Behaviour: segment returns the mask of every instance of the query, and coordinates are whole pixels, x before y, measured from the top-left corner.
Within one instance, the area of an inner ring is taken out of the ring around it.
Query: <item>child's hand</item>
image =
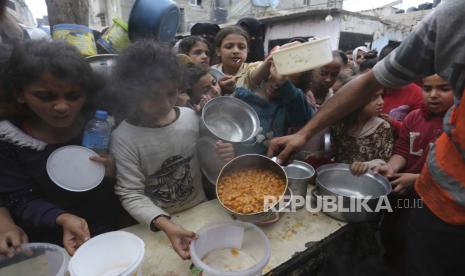
[[[197,113],[201,113],[204,107],[208,101],[212,99],[210,96],[211,95],[202,95],[202,97],[199,103],[194,105],[194,109]]]
[[[283,85],[288,79],[286,76],[280,75],[277,71],[276,66],[272,62],[270,69],[270,75],[271,77],[274,81],[275,89],[276,89]]]
[[[12,257],[16,253],[20,251],[21,245],[28,242],[28,238],[24,231],[18,226],[14,224],[10,224],[6,225],[1,225],[0,234],[0,254],[8,257]]]
[[[105,176],[110,177],[115,177],[116,175],[116,168],[115,163],[113,157],[109,154],[98,154],[100,155],[90,157],[90,160],[103,164],[105,167]]]
[[[405,194],[415,183],[419,175],[418,174],[404,173],[396,173],[398,174],[394,174],[391,178],[391,184],[393,188],[393,193],[401,195]]]
[[[388,178],[392,177],[394,174],[394,170],[388,164],[384,164],[382,165],[373,167],[373,170],[374,174],[380,174]]]
[[[217,154],[223,161],[228,162],[234,158],[235,156],[234,148],[233,144],[229,143],[225,143],[220,140],[216,142],[216,150]]]
[[[79,247],[90,238],[90,234],[86,220],[71,214],[65,213],[58,216],[56,220],[57,224],[63,226],[63,244],[68,253],[72,256]]]
[[[166,217],[158,217],[154,222],[155,226],[159,229],[165,232],[173,247],[176,252],[183,260],[190,259],[189,247],[191,241],[197,238],[196,234],[194,232],[186,230],[182,227],[172,222]]]
[[[353,175],[358,176],[365,174],[368,170],[369,169],[369,165],[364,162],[359,162],[355,161],[357,162],[352,163],[351,167],[351,171]]]
[[[221,88],[223,95],[227,95],[232,94],[234,93],[236,86],[236,78],[232,76],[224,76],[219,80],[219,84]]]

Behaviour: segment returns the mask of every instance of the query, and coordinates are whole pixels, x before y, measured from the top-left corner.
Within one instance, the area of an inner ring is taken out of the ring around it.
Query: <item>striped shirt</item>
[[[465,64],[465,33],[462,29],[465,25],[465,1],[461,0],[449,0],[442,3],[428,16],[421,22],[417,26],[413,33],[405,39],[402,43],[395,51],[380,62],[372,69],[376,78],[382,85],[387,87],[398,88],[419,79],[432,75],[436,73],[445,79],[449,81],[459,99],[463,91],[465,80],[464,73],[459,73],[460,76],[453,78],[453,64]]]

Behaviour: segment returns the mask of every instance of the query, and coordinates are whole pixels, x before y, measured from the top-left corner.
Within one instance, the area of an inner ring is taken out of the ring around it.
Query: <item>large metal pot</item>
[[[245,154],[237,157],[227,163],[222,169],[218,177],[216,184],[216,193],[220,204],[231,215],[239,220],[254,223],[264,223],[277,221],[277,217],[278,213],[271,210],[277,205],[284,206],[285,194],[288,193],[287,199],[293,194],[288,188],[288,179],[282,167],[267,157],[256,154]],[[265,169],[273,172],[280,176],[285,183],[285,190],[279,201],[273,206],[270,209],[260,212],[245,214],[238,213],[225,206],[218,195],[218,184],[223,176],[233,173],[242,169],[252,169],[250,168],[261,169]],[[288,200],[290,204],[291,200]]]
[[[316,181],[317,188],[313,193],[314,197],[322,204],[327,200],[335,201],[339,209],[332,211],[327,211],[323,210],[323,212],[332,217],[341,221],[352,222],[375,221],[379,219],[382,212],[375,212],[379,203],[384,207],[388,201],[387,196],[392,190],[391,186],[387,179],[380,175],[375,175],[370,171],[360,176],[354,176],[350,170],[350,165],[346,164],[329,164],[318,167]],[[367,205],[369,210],[363,207],[362,203]]]
[[[211,136],[217,139],[232,143],[253,142],[259,130],[260,122],[257,114],[251,106],[244,102],[236,98],[228,96],[213,98],[205,105],[202,111],[201,124],[201,136]]]

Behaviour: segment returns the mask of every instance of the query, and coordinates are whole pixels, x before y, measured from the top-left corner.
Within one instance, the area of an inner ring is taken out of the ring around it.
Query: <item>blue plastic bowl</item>
[[[170,42],[174,40],[179,24],[180,16],[180,12],[176,3],[171,0],[136,0],[131,11],[128,26],[129,37],[132,42],[146,38],[153,38],[161,42]]]

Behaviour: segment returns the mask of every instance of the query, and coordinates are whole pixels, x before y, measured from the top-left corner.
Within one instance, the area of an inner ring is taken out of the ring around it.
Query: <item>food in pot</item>
[[[284,194],[285,186],[285,180],[281,178],[278,174],[266,169],[240,169],[224,176],[219,180],[218,187],[218,196],[223,205],[233,211],[242,214],[250,214],[264,211],[264,196],[272,196],[278,198]]]

